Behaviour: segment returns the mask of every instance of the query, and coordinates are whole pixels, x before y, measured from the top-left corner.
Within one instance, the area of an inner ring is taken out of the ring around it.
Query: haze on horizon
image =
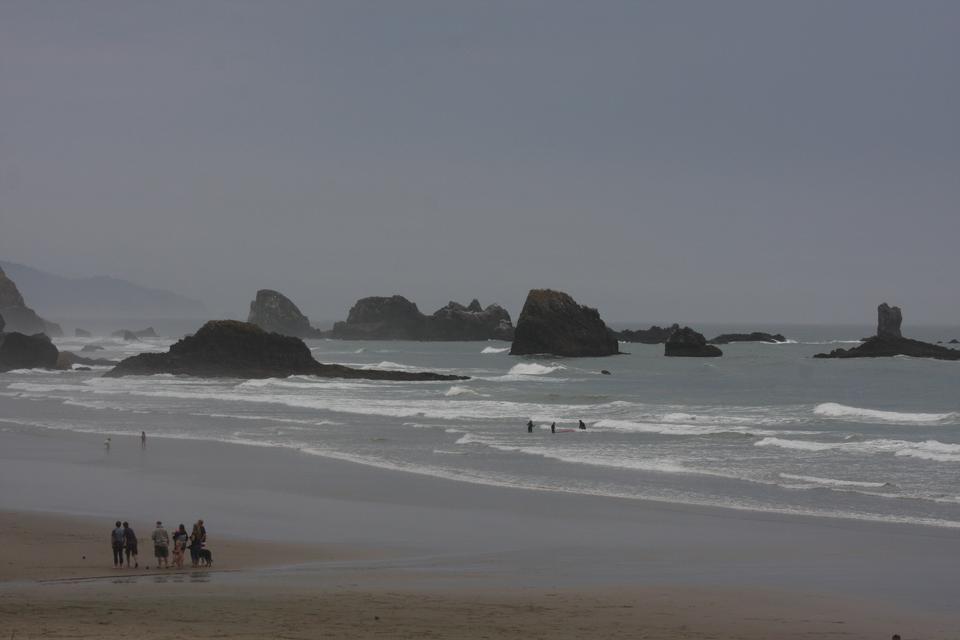
[[[209,309],[242,315],[258,288],[278,288],[315,319],[342,318],[357,297],[400,293],[429,313],[452,299],[502,303],[516,316],[529,287],[561,288],[615,322],[870,323],[881,300],[904,307],[905,322],[960,324],[960,251],[960,3],[948,2],[399,2],[42,2],[5,0],[0,9],[0,258],[68,276],[109,275],[203,299]]]

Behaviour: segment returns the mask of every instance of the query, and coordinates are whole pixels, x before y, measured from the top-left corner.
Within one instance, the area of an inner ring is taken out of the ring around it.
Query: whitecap
[[[883,482],[874,482],[845,480],[784,473],[780,473],[779,476],[785,479],[817,484],[826,486],[845,487],[879,488],[889,486],[889,483]]]
[[[481,354],[496,354],[508,352],[510,349],[510,347],[505,347],[501,348],[486,346],[481,352]]]
[[[814,413],[825,417],[861,421],[865,419],[896,423],[928,423],[943,422],[955,419],[959,415],[955,412],[947,413],[916,413],[885,411],[854,407],[836,403],[829,402],[817,405],[814,409]]]
[[[545,375],[567,368],[562,365],[544,365],[537,363],[518,363],[509,370],[508,375],[526,375],[530,376]]]
[[[443,394],[448,397],[464,396],[465,395],[470,396],[483,397],[484,395],[470,388],[460,385],[453,385]]]

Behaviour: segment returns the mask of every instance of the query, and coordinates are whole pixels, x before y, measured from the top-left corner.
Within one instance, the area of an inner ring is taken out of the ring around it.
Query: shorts
[[[137,542],[132,544],[128,543],[126,546],[126,549],[127,553],[134,555],[138,555],[138,546]]]
[[[154,553],[155,557],[160,558],[168,558],[168,547],[166,546],[154,545]]]

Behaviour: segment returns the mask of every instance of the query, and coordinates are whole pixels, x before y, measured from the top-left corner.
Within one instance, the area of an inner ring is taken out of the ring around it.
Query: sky
[[[278,288],[314,318],[342,319],[356,298],[401,293],[430,313],[450,300],[502,303],[516,316],[529,288],[561,288],[614,322],[871,323],[882,300],[902,306],[906,322],[960,324],[960,3],[926,1],[511,1],[179,2],[1,0],[0,5],[0,258],[64,275],[109,275],[203,299],[215,313],[242,314],[258,288]]]

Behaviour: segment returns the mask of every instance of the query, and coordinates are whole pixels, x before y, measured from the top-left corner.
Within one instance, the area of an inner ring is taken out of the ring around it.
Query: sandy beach
[[[957,595],[957,536],[950,530],[815,518],[787,517],[481,486],[379,469],[287,451],[215,443],[156,439],[142,453],[134,438],[119,438],[108,456],[101,451],[100,438],[86,433],[0,431],[0,613],[5,633],[20,637],[319,637],[571,638],[592,636],[664,638],[792,638],[834,636],[854,638],[953,638],[960,626],[953,604]],[[116,517],[131,520],[149,557],[148,535],[156,517],[168,522],[204,516],[216,561],[214,571],[171,571],[135,570],[112,570],[107,535]]]

